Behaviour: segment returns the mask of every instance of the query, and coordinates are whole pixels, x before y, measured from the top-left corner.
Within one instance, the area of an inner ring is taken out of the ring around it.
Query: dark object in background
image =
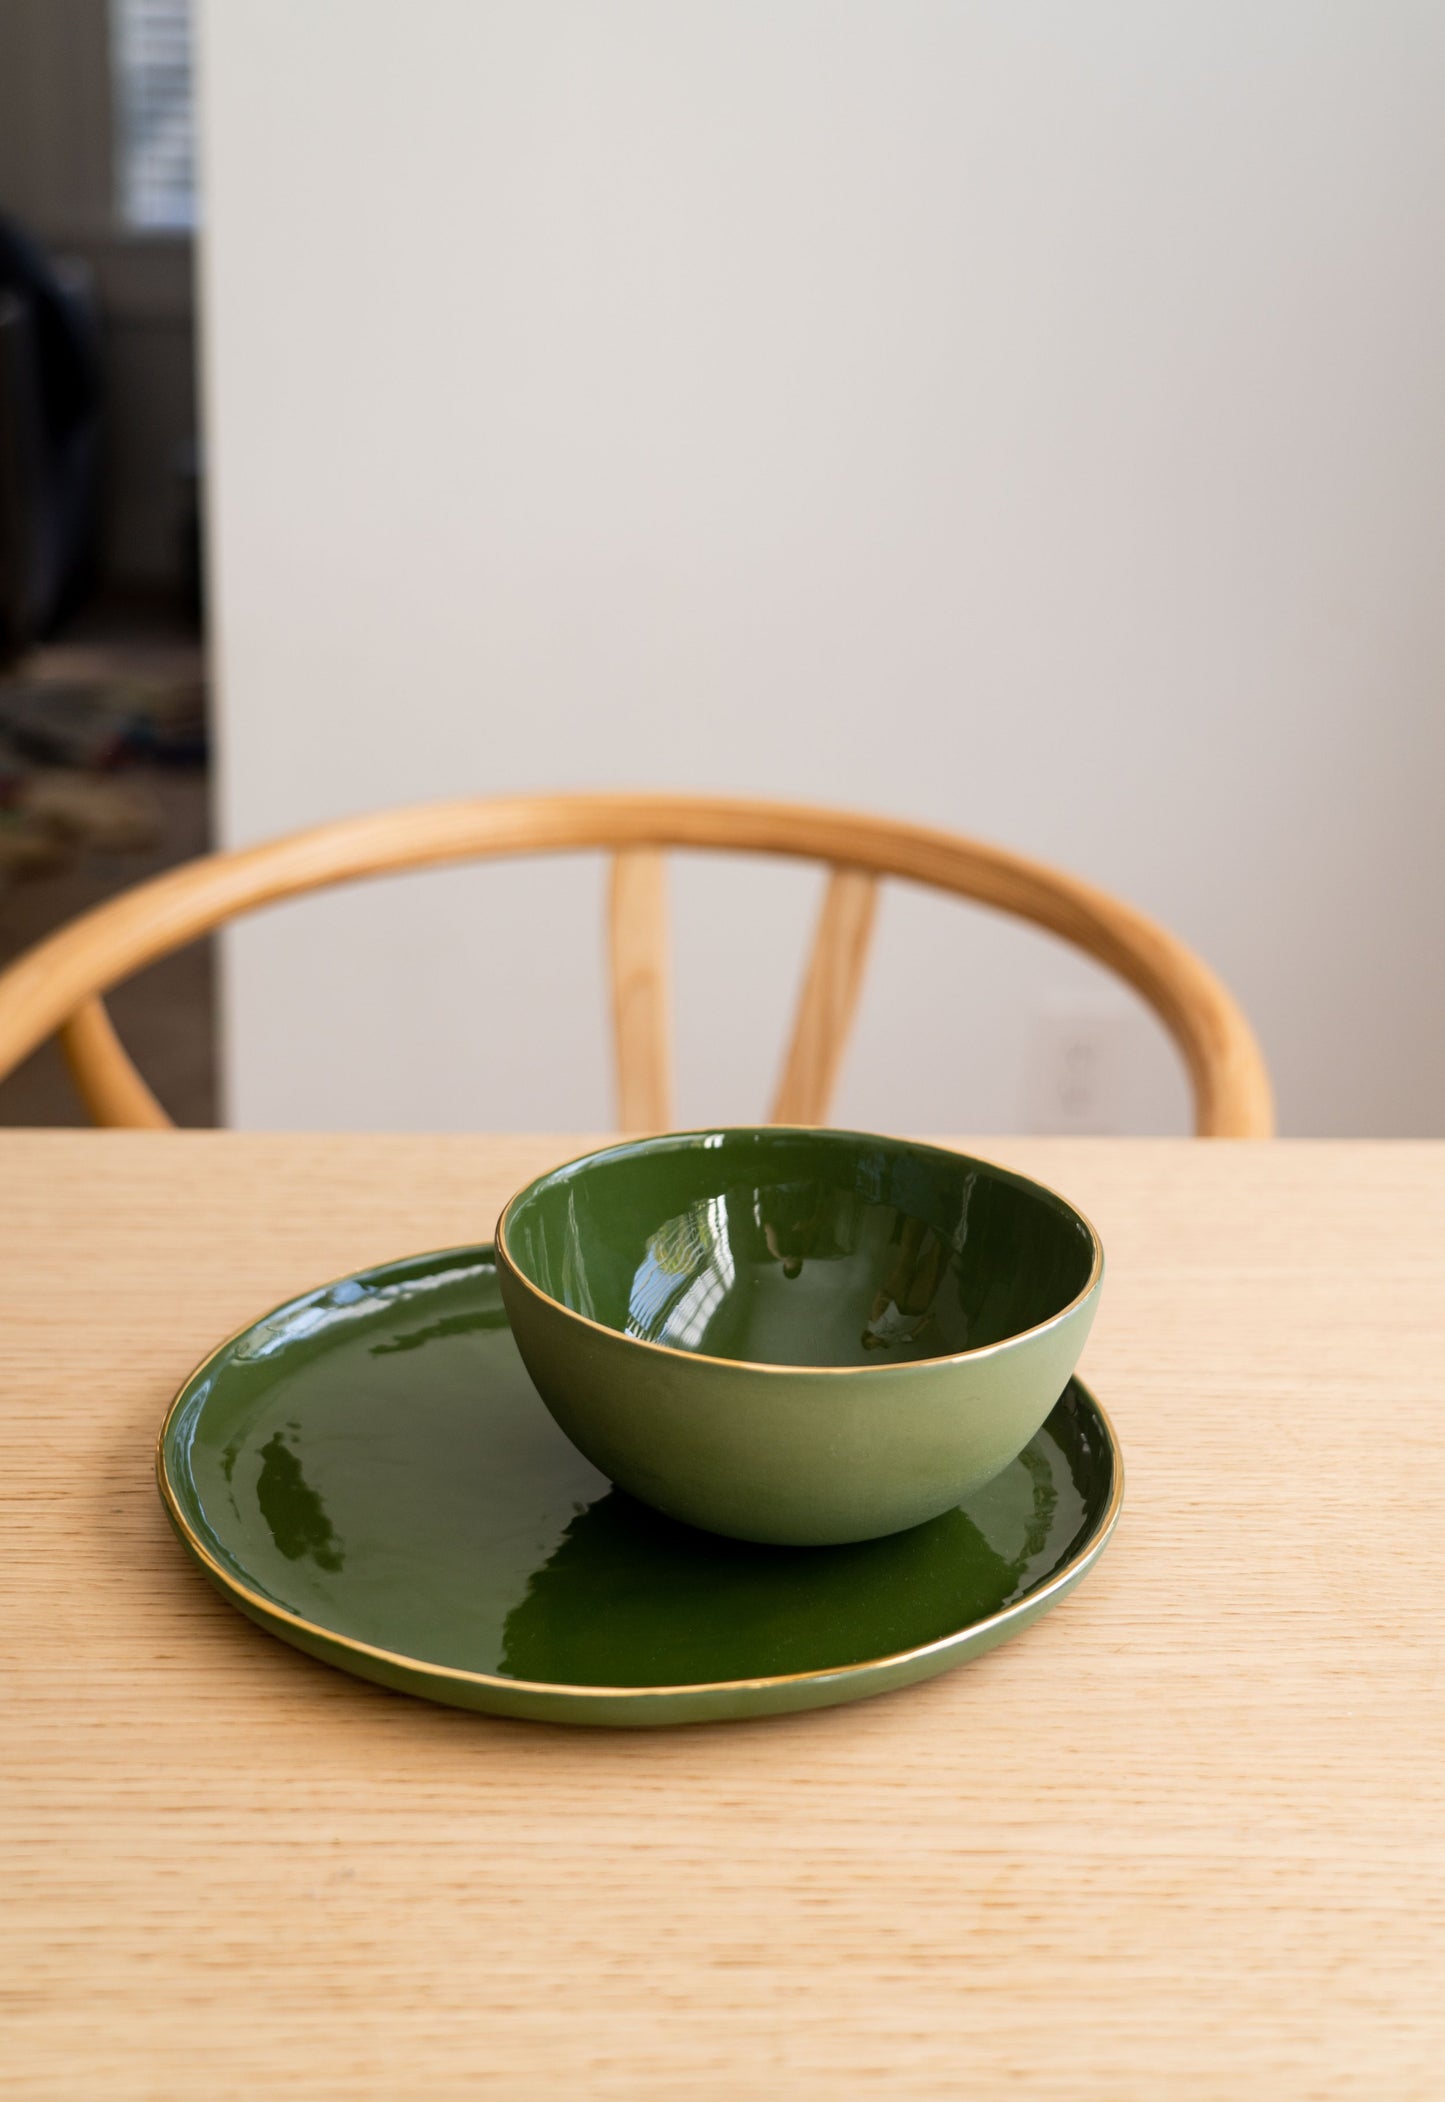
[[[181,577],[181,601],[187,616],[197,629],[203,626],[205,617],[204,588],[205,566],[203,532],[203,469],[200,447],[192,440],[182,451],[178,469],[182,495],[179,557]]]
[[[77,276],[56,265],[17,224],[0,216],[0,665],[11,661],[33,642],[49,633],[83,600],[95,577],[98,539],[102,385],[98,332],[90,301]]]
[[[12,680],[0,685],[0,741],[27,762],[103,772],[135,758],[183,765],[203,763],[207,752],[204,688],[194,680]]]
[[[86,684],[28,683],[22,680],[0,686],[0,731],[9,746],[29,761],[99,771],[116,766],[126,755],[128,722],[106,691]]]

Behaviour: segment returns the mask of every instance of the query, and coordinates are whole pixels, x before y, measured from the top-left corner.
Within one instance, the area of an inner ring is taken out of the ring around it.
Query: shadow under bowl
[[[583,1453],[627,1491],[672,1516],[714,1532],[773,1544],[820,1545],[883,1536],[935,1517],[981,1487],[1023,1450],[1067,1385],[1091,1327],[1103,1276],[1102,1246],[1085,1217],[1048,1188],[977,1158],[904,1140],[817,1128],[757,1127],[670,1134],[613,1145],[545,1173],[510,1199],[496,1230],[501,1293],[523,1361],[550,1413]]]

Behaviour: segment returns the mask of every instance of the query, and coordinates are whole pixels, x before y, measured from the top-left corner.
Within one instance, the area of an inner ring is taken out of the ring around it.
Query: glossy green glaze
[[[956,1505],[1013,1460],[1044,1420],[1072,1373],[1095,1315],[1103,1260],[1093,1229],[1063,1198],[1007,1170],[948,1150],[853,1133],[769,1127],[668,1135],[609,1147],[542,1176],[510,1200],[497,1231],[503,1293],[521,1354],[543,1399],[569,1437],[613,1480],[668,1515],[732,1537],[774,1544],[817,1545],[869,1539],[916,1525]]]
[[[1109,1426],[1084,1390],[1073,1384],[1021,1456],[967,1505],[884,1541],[811,1551],[743,1545],[676,1524],[619,1492],[568,1443],[536,1397],[510,1335],[489,1248],[428,1255],[356,1276],[291,1302],[225,1345],[187,1382],[164,1424],[157,1459],[162,1495],[180,1538],[219,1589],[262,1625],[311,1654],[384,1685],[463,1707],[546,1720],[625,1725],[722,1719],[844,1702],[928,1676],[1007,1638],[1061,1597],[1100,1554],[1117,1511],[1122,1477]]]

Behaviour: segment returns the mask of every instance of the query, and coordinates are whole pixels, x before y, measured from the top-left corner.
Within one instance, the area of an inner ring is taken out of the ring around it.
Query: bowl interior
[[[506,1253],[523,1278],[571,1310],[628,1336],[681,1351],[755,1363],[833,1368],[928,1359],[986,1347],[1047,1321],[1081,1295],[1092,1272],[1096,1245],[1087,1223],[1056,1195],[1003,1169],[941,1149],[852,1133],[766,1128],[673,1135],[618,1145],[551,1172],[514,1197],[501,1221]]]

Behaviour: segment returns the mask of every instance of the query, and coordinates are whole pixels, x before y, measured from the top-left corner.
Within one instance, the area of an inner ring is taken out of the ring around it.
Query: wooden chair
[[[935,887],[1032,921],[1079,946],[1131,984],[1157,1012],[1183,1055],[1193,1085],[1196,1129],[1201,1136],[1266,1137],[1273,1129],[1270,1081],[1250,1025],[1224,986],[1184,944],[1120,901],[1056,870],[969,839],[892,820],[812,807],[724,798],[605,793],[449,801],[355,817],[176,867],[87,913],[30,951],[0,977],[0,1078],[57,1030],[77,1086],[94,1121],[107,1126],[167,1128],[171,1121],[124,1051],[100,996],[120,980],[238,915],[284,898],[366,876],[476,858],[598,848],[612,855],[610,906],[611,978],[619,1127],[628,1130],[666,1129],[673,1117],[665,854],[670,849],[724,850],[809,859],[828,865],[830,875],[771,1116],[774,1122],[826,1122],[862,982],[881,877]]]

